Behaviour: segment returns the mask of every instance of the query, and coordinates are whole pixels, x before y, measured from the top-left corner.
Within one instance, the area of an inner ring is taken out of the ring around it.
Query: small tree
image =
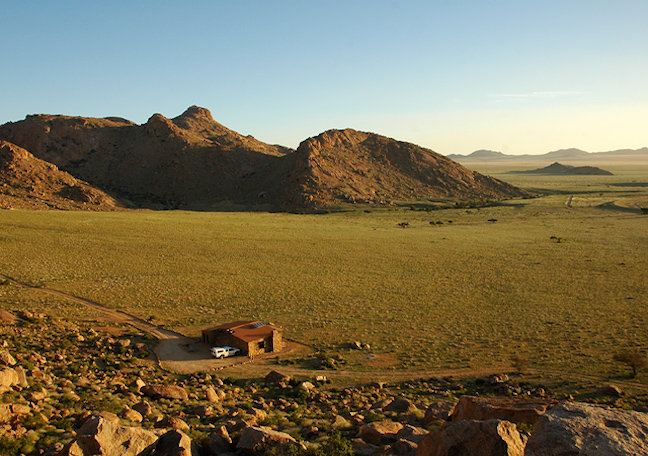
[[[529,361],[527,358],[519,356],[520,355],[514,355],[511,359],[512,365],[515,370],[518,374],[522,374],[525,373],[529,365]]]
[[[618,362],[622,363],[626,365],[632,369],[632,378],[636,377],[639,372],[645,370],[648,365],[648,359],[645,354],[638,351],[623,351],[613,355],[613,359]]]

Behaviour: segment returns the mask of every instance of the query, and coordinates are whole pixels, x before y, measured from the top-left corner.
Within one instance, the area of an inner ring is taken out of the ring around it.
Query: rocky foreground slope
[[[0,208],[84,210],[107,210],[117,208],[120,204],[109,195],[89,185],[58,169],[55,165],[37,158],[24,149],[8,142],[0,140]]]
[[[26,150],[39,159],[47,162],[102,191],[113,195],[127,206],[169,209],[178,208],[204,210],[242,208],[260,208],[283,209],[325,207],[342,203],[363,203],[388,204],[399,201],[446,198],[463,200],[480,198],[499,199],[528,196],[526,192],[492,178],[473,172],[430,150],[375,134],[351,130],[329,131],[303,142],[296,151],[282,146],[266,144],[250,136],[243,136],[216,122],[208,110],[194,106],[172,120],[156,113],[143,126],[115,117],[101,119],[52,115],[32,115],[21,121],[0,125],[0,138]]]
[[[125,328],[112,327],[109,333],[88,326],[23,311],[15,314],[0,310],[2,336],[0,340],[0,454],[103,456],[220,455],[415,455],[605,455],[648,454],[648,414],[593,404],[559,402],[564,397],[540,386],[514,380],[505,374],[460,381],[438,377],[393,384],[375,383],[340,389],[326,379],[324,371],[309,378],[293,378],[272,370],[264,379],[228,379],[226,370],[178,376],[159,370],[151,353],[156,341]],[[610,385],[590,398],[621,405],[623,393]]]

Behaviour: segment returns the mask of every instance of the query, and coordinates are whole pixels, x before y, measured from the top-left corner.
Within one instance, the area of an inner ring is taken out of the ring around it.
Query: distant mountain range
[[[119,117],[90,118],[55,115],[31,115],[20,121],[0,125],[0,207],[114,210],[119,207],[202,210],[282,210],[326,208],[343,203],[374,204],[390,204],[428,199],[506,199],[529,196],[528,192],[496,179],[470,170],[434,151],[376,134],[350,130],[330,130],[302,142],[296,150],[278,145],[270,145],[228,129],[214,120],[208,109],[192,106],[173,120],[156,113],[144,124],[140,125]]]
[[[446,156],[455,161],[461,162],[476,161],[494,161],[517,160],[545,160],[553,162],[560,160],[572,159],[585,160],[591,159],[610,158],[623,156],[648,157],[648,147],[634,150],[630,149],[623,149],[605,152],[599,152],[591,153],[575,148],[565,149],[549,152],[545,154],[533,155],[528,154],[522,155],[515,155],[505,154],[501,152],[488,150],[478,150],[468,155],[454,154]]]

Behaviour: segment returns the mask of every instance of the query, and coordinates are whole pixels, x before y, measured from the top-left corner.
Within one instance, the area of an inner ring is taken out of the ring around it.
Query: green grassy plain
[[[284,325],[287,337],[336,354],[354,340],[369,343],[377,354],[393,354],[390,368],[420,370],[472,367],[510,366],[514,354],[528,359],[534,368],[615,376],[625,371],[611,359],[622,348],[648,350],[648,288],[646,258],[648,216],[635,211],[600,208],[600,204],[625,198],[640,201],[648,196],[648,187],[611,185],[647,181],[648,168],[628,168],[613,177],[527,176],[490,171],[494,176],[527,188],[548,191],[548,197],[510,201],[489,208],[412,211],[408,207],[370,208],[319,215],[272,213],[223,213],[130,211],[109,213],[0,211],[0,273],[24,282],[50,287],[127,311],[191,335],[198,335],[201,328],[230,320],[258,318]],[[76,307],[59,299],[5,285],[0,288],[0,306],[11,310],[27,307],[70,318]],[[572,207],[564,206],[573,193]]]

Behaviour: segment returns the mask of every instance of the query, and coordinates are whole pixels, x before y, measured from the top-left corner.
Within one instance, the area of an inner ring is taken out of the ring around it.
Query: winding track
[[[119,310],[113,309],[92,301],[49,288],[33,286],[19,282],[10,277],[0,274],[0,278],[5,280],[16,286],[49,294],[80,303],[102,312],[117,323],[124,323],[151,334],[160,341],[154,350],[160,367],[165,370],[182,374],[186,374],[227,367],[234,373],[238,372],[242,375],[264,377],[272,367],[264,362],[250,364],[238,362],[234,359],[217,360],[209,356],[208,346],[198,347],[194,350],[185,348],[198,345],[195,340],[176,332],[161,328],[135,316]],[[368,381],[382,380],[395,382],[435,376],[461,376],[498,374],[506,371],[508,367],[494,367],[477,369],[442,369],[434,371],[404,371],[360,372],[339,370],[326,372],[327,376],[341,380]],[[540,375],[553,375],[565,378],[569,377],[604,383],[611,382],[620,386],[648,390],[648,385],[640,382],[614,379],[587,374],[542,369],[528,368],[529,373]],[[282,365],[281,371],[290,375],[304,375],[308,370]],[[312,375],[321,375],[323,371],[313,370]]]

